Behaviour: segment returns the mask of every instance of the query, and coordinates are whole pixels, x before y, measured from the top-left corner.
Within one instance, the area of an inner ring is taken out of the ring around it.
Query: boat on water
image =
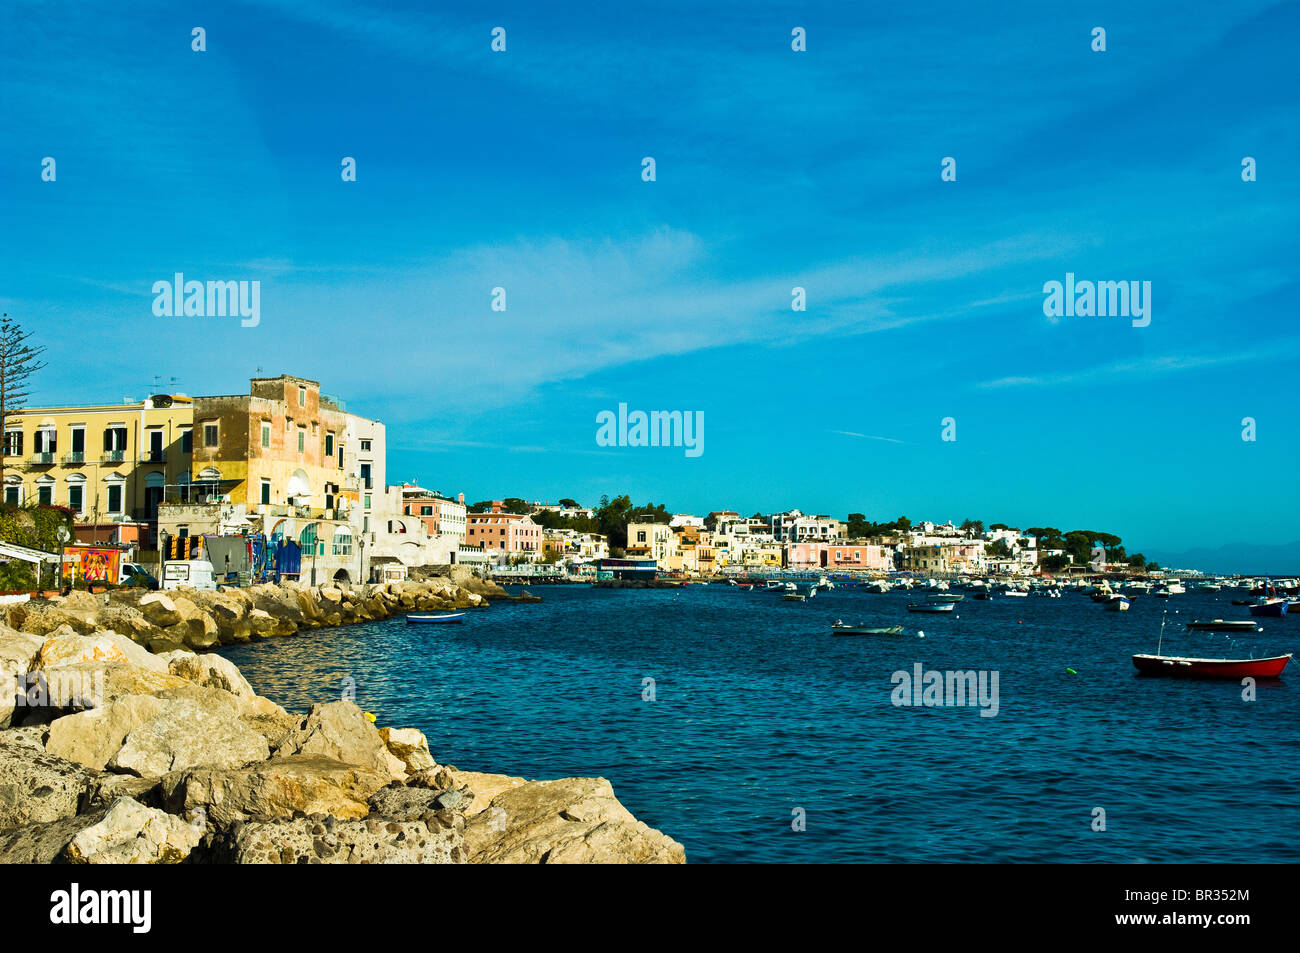
[[[976,600],[988,600],[992,599],[992,593],[986,590],[981,590],[973,593],[972,598]]]
[[[1014,589],[1008,588],[1003,594],[1008,597],[1028,597],[1029,594],[1027,590]]]
[[[1279,678],[1293,654],[1260,659],[1217,659],[1139,654],[1133,656],[1134,664],[1141,674],[1180,677],[1203,677],[1237,679],[1248,677],[1261,678]]]
[[[738,584],[738,588],[747,591],[752,591],[754,588],[754,584],[750,583],[746,583],[742,584]]]
[[[783,601],[796,602],[806,602],[808,597],[804,594],[789,592],[783,596]]]
[[[1232,620],[1214,619],[1212,620],[1194,620],[1186,623],[1186,628],[1190,630],[1220,631],[1225,632],[1242,631],[1257,632],[1257,626],[1255,622],[1248,620]]]
[[[1291,653],[1259,659],[1235,659],[1168,656],[1161,654],[1164,627],[1168,614],[1162,619],[1157,654],[1135,654],[1132,659],[1140,674],[1170,677],[1190,677],[1239,679],[1248,677],[1257,678],[1276,678],[1280,676],[1292,657]]]
[[[910,603],[907,608],[909,612],[926,613],[950,613],[954,611],[956,604],[951,602],[929,602],[927,603]]]
[[[957,603],[963,601],[965,597],[964,594],[947,592],[941,593],[931,594],[927,596],[927,601],[933,603]]]
[[[902,625],[878,627],[868,626],[864,624],[849,624],[838,620],[831,625],[832,634],[839,635],[895,635],[902,634],[904,630]]]
[[[1129,599],[1122,595],[1118,595],[1104,602],[1104,608],[1108,611],[1114,611],[1119,612],[1126,611],[1131,607],[1131,603]]]
[[[1286,598],[1262,598],[1254,603],[1249,605],[1248,610],[1252,616],[1263,617],[1281,617],[1286,615],[1289,604]]]
[[[465,615],[464,611],[459,613],[441,614],[406,614],[405,618],[408,623],[433,624],[456,624],[460,623]]]

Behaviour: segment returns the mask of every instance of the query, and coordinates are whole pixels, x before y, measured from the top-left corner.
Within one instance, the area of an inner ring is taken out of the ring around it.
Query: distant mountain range
[[[1197,548],[1179,553],[1148,551],[1144,553],[1149,561],[1157,561],[1161,567],[1195,569],[1209,573],[1232,574],[1300,574],[1300,540],[1276,545],[1234,543],[1215,548]]]

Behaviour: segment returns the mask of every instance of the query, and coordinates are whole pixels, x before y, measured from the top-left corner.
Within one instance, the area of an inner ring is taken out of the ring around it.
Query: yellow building
[[[158,395],[142,402],[110,405],[27,408],[6,423],[4,438],[4,500],[10,504],[37,503],[72,508],[79,523],[94,524],[154,521],[159,503],[169,499],[189,499],[194,400],[183,395]]]

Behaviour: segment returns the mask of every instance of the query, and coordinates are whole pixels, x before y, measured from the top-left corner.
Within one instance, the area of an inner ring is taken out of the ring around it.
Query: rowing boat
[[[405,616],[407,623],[436,624],[457,624],[461,622],[465,614],[463,611],[458,613],[446,614],[439,615],[433,614],[408,614]]]

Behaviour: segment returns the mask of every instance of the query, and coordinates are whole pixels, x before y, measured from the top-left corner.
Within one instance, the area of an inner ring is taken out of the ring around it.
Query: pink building
[[[808,569],[819,568],[825,565],[824,560],[825,549],[827,544],[818,542],[806,542],[802,543],[787,543],[785,547],[785,567],[795,569]]]
[[[858,569],[878,571],[888,571],[894,568],[893,553],[887,548],[879,545],[867,544],[841,544],[829,543],[822,547],[822,567],[830,569]]]
[[[471,546],[481,546],[485,551],[526,555],[536,558],[542,554],[542,527],[535,523],[526,515],[493,512],[489,513],[470,513],[466,515],[466,543]]]

